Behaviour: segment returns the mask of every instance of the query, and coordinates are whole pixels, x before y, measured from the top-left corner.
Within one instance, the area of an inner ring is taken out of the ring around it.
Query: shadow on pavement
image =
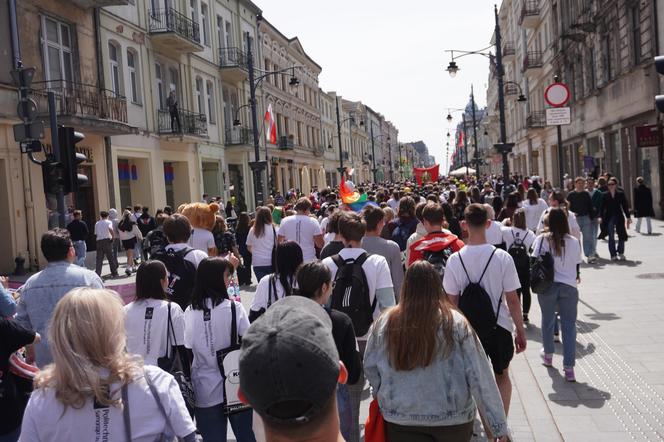
[[[575,346],[577,359],[581,359],[586,356],[593,354],[596,350],[596,346],[592,342],[585,346],[577,341]],[[534,341],[541,345],[542,343],[542,338],[541,329],[531,323],[528,326],[526,330],[526,336],[528,341]],[[579,326],[588,326],[598,328],[599,324],[587,323],[581,322],[577,320],[577,334],[590,332],[586,330],[583,331],[579,330]],[[562,343],[555,343],[556,347],[556,354],[562,355]]]
[[[605,313],[601,312],[583,300],[579,298],[579,302],[593,312],[586,315],[589,319],[599,321],[611,321],[616,320],[621,318],[621,317],[611,312]],[[580,326],[586,323],[580,322]]]
[[[603,408],[605,404],[611,397],[610,393],[594,387],[585,382],[567,382],[559,369],[552,367],[548,367],[547,372],[551,379],[554,392],[547,395],[551,401],[562,406],[575,408],[582,407],[596,409]]]

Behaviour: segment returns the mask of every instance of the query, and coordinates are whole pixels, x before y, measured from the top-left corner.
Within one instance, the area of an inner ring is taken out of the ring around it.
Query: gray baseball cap
[[[299,296],[289,296],[272,305],[263,316],[253,323],[243,337],[239,364],[240,372],[240,387],[250,404],[263,419],[277,423],[302,423],[307,422],[325,409],[336,389],[340,367],[339,356],[332,334],[332,324],[329,316],[322,306],[307,298]]]

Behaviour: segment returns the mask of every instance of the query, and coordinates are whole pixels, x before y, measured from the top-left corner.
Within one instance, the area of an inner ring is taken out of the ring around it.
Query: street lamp
[[[374,182],[375,184],[377,181],[377,174],[378,168],[376,167],[375,150],[375,145],[374,141],[377,139],[387,135],[387,140],[389,143],[390,137],[386,134],[379,134],[375,136],[373,134],[373,120],[371,120],[370,123],[371,148],[372,150],[372,170]],[[361,127],[363,124],[363,120],[360,123]]]
[[[340,115],[338,95],[335,98],[336,105],[337,127],[337,132],[339,147],[339,169],[340,179],[344,172],[343,159],[342,147],[341,132],[341,126],[346,122],[350,120],[351,124],[355,124],[355,118],[353,115],[343,120],[340,119]],[[361,118],[359,125],[364,127],[364,122]],[[352,132],[350,135],[352,145]]]

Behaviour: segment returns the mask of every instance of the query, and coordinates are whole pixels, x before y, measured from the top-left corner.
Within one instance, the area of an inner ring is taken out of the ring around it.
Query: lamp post
[[[502,60],[502,39],[497,4],[494,8],[495,24],[495,48],[496,54],[495,58],[498,87],[499,124],[500,128],[500,143],[493,145],[502,156],[503,169],[502,173],[505,180],[509,178],[509,170],[508,155],[512,149],[515,143],[507,143],[505,116],[504,75],[504,68]],[[447,71],[453,79],[459,70],[459,68],[455,60],[468,55],[480,55],[491,58],[491,54],[486,52],[491,46],[475,51],[450,50],[452,58],[448,66]],[[456,57],[453,52],[458,52],[462,54]]]
[[[344,172],[343,159],[342,147],[341,130],[341,126],[347,121],[355,122],[355,118],[351,114],[351,116],[343,120],[340,119],[340,115],[339,104],[338,96],[335,96],[336,107],[337,125],[337,132],[339,147],[339,167],[340,179]],[[360,120],[360,125],[363,126],[364,122]],[[352,145],[352,134],[351,132],[350,139]]]
[[[374,183],[377,182],[377,174],[378,168],[376,167],[375,150],[375,142],[374,144],[375,139],[385,136],[385,134],[379,134],[375,136],[373,134],[373,120],[371,120],[370,123],[371,146],[372,154],[372,164],[373,170],[372,168]],[[388,148],[390,139],[389,134],[387,138],[388,144]],[[390,160],[391,162],[391,155]]]

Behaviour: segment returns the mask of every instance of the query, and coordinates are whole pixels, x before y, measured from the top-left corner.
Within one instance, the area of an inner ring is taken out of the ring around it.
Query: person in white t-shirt
[[[399,192],[395,190],[392,195],[390,199],[388,199],[387,204],[392,210],[396,212],[398,209],[400,199]]]
[[[504,227],[503,224],[495,220],[495,214],[494,210],[492,206],[488,204],[483,204],[486,210],[491,223],[488,229],[486,229],[485,235],[487,244],[493,245],[502,249],[505,249],[503,238],[503,231]]]
[[[369,302],[373,305],[375,300],[375,307],[372,313],[373,320],[377,319],[381,312],[396,304],[392,280],[387,260],[383,256],[377,255],[368,255],[362,266],[366,278],[369,291]],[[366,232],[366,222],[356,213],[349,212],[339,219],[339,231],[338,235],[344,243],[346,247],[336,255],[345,260],[355,260],[367,253],[361,246],[362,239]],[[364,375],[361,375],[358,382],[347,386],[350,396],[352,419],[351,440],[359,440],[359,408],[365,381]],[[338,268],[333,256],[326,258],[322,261],[331,271],[333,281],[335,280]],[[363,357],[368,333],[363,336],[358,336],[358,342],[361,356]]]
[[[242,304],[229,298],[226,288],[234,271],[234,267],[229,260],[217,257],[203,259],[198,267],[191,305],[185,310],[185,325],[184,338],[185,346],[191,350],[194,356],[191,371],[191,377],[196,399],[195,415],[198,428],[205,441],[226,441],[227,425],[229,420],[238,441],[255,441],[252,429],[252,411],[248,410],[226,415],[224,409],[225,396],[224,383],[218,360],[218,354],[236,345],[239,350],[239,341],[249,327],[249,320]],[[235,313],[236,335],[238,342],[232,343],[232,321]]]
[[[529,257],[531,248],[536,236],[526,225],[526,216],[524,208],[519,208],[514,213],[512,219],[512,226],[503,228],[503,241],[507,251],[514,257],[518,255],[520,262],[515,259],[515,264],[521,287],[516,291],[522,302],[523,310],[523,319],[524,323],[529,323],[529,312],[531,304],[530,277],[530,262]],[[509,250],[516,243],[517,245],[514,251]],[[520,243],[524,247],[519,247]]]
[[[113,290],[78,288],[69,292],[56,306],[49,333],[54,363],[38,373],[35,379],[35,387],[25,411],[19,440],[26,442],[96,441],[101,440],[112,442],[170,440],[176,437],[187,442],[195,442],[195,428],[177,383],[172,375],[154,366],[143,366],[141,360],[125,351],[124,311],[121,298]]]
[[[144,261],[139,267],[136,274],[136,300],[125,306],[125,326],[127,338],[127,348],[128,352],[142,356],[146,365],[157,365],[158,359],[172,354],[174,346],[184,346],[184,314],[180,306],[176,303],[167,301],[165,289],[168,285],[167,269],[161,261]],[[188,360],[185,366],[188,372],[189,366]],[[182,351],[181,355],[186,352]]]
[[[254,226],[250,228],[247,238],[246,243],[248,250],[252,255],[252,265],[257,281],[260,281],[264,276],[273,272],[273,251],[276,247],[277,243],[277,235],[278,229],[273,223],[272,213],[268,207],[259,207],[256,211]]]
[[[443,288],[454,305],[459,305],[459,300],[469,283],[479,283],[491,299],[493,308],[497,313],[497,326],[490,338],[481,339],[483,347],[492,364],[505,409],[505,413],[508,414],[511,396],[511,382],[509,377],[508,368],[515,351],[519,353],[526,349],[526,338],[521,313],[521,306],[516,291],[520,287],[518,275],[512,258],[508,253],[487,243],[486,232],[491,225],[487,209],[482,204],[470,204],[464,213],[463,229],[468,231],[468,237],[465,241],[465,247],[451,255],[447,262],[443,283]],[[512,332],[516,324],[516,337],[512,339]]]
[[[324,241],[320,226],[315,218],[309,216],[312,205],[311,201],[307,197],[302,197],[297,202],[294,207],[296,214],[285,218],[281,221],[278,237],[280,243],[286,240],[297,242],[302,249],[305,264],[316,260],[316,248],[321,249],[324,245]]]
[[[545,230],[545,219],[548,215],[551,209],[561,207],[566,211],[566,218],[568,222],[568,227],[569,233],[577,239],[581,239],[581,230],[574,213],[568,210],[564,193],[559,191],[554,191],[550,196],[549,201],[550,207],[543,212],[539,220],[535,234],[540,235]]]
[[[533,232],[537,230],[538,224],[543,212],[549,207],[545,200],[539,197],[535,188],[530,188],[527,193],[527,199],[523,201],[522,206],[525,211],[527,228]]]
[[[542,336],[543,348],[541,352],[543,364],[551,368],[554,350],[554,334],[557,312],[560,316],[563,348],[563,368],[565,379],[571,382],[575,382],[574,364],[575,366],[577,308],[579,297],[577,285],[580,280],[580,265],[582,261],[581,245],[578,239],[569,234],[569,226],[565,210],[561,208],[554,208],[549,210],[548,217],[548,231],[538,236],[533,245],[533,256],[537,257],[549,253],[553,256],[554,270],[553,284],[547,291],[538,295],[538,299],[542,313]]]

